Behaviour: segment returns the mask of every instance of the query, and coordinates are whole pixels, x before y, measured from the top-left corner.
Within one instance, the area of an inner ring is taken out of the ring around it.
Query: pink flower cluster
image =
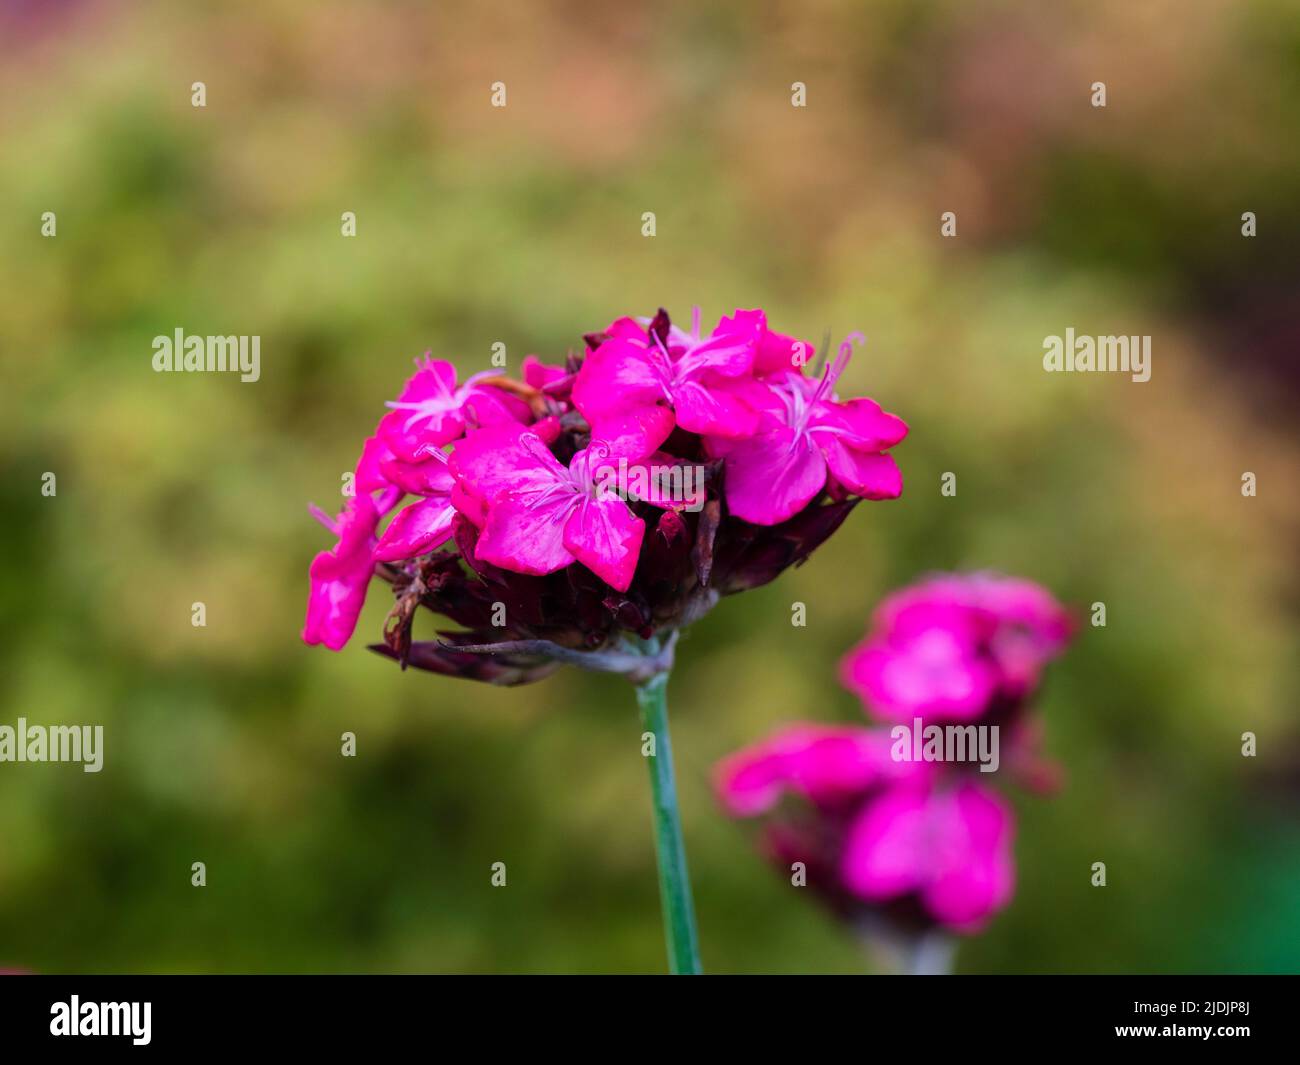
[[[702,335],[697,314],[690,333],[675,327],[662,309],[653,319],[619,318],[601,333],[586,336],[588,352],[556,367],[525,359],[523,382],[488,372],[459,383],[453,365],[426,356],[365,445],[355,473],[356,494],[336,520],[317,514],[338,542],[313,560],[304,641],[338,650],[351,638],[377,565],[413,584],[426,573],[413,564],[453,540],[470,569],[540,577],[581,565],[607,587],[610,617],[638,617],[637,630],[647,630],[668,611],[653,601],[651,586],[683,585],[675,575],[648,572],[637,589],[638,576],[671,545],[692,537],[700,584],[706,584],[721,521],[772,528],[804,514],[820,500],[888,499],[901,494],[901,474],[888,450],[905,438],[908,426],[867,398],[842,401],[833,392],[853,347],[847,341],[832,364],[816,377],[807,374],[809,344],[769,330],[764,312],[738,310]],[[628,496],[609,474],[651,464],[664,470],[695,463],[726,508],[690,526],[671,503]],[[792,528],[779,554],[784,566],[800,560],[839,520]],[[736,589],[771,577],[737,574]],[[744,537],[733,527],[721,540],[739,544]],[[651,546],[647,523],[661,538]]]
[[[968,780],[948,788],[932,763],[893,761],[889,734],[879,730],[797,724],[725,759],[717,768],[717,786],[724,805],[735,816],[749,817],[772,812],[785,793],[795,794],[811,805],[811,815],[772,825],[767,844],[780,864],[804,861],[811,885],[832,895],[839,906],[849,912],[855,900],[874,905],[910,900],[933,919],[958,930],[973,931],[1010,899],[1014,883],[1012,856],[1013,816],[1008,806],[990,790]]]
[[[812,349],[807,343],[769,331],[761,309],[723,317],[710,335],[701,337],[697,317],[691,333],[652,322],[649,331],[628,317],[612,324],[605,339],[586,360],[573,389],[573,400],[598,438],[637,458],[648,456],[668,440],[675,427],[702,438],[706,454],[725,459],[725,497],[731,514],[758,525],[775,525],[806,507],[830,482],[837,491],[869,499],[895,498],[902,493],[901,473],[887,450],[906,438],[907,424],[865,397],[840,403],[833,389],[848,363],[852,344],[846,340],[833,364],[817,379],[806,376],[803,368]]]
[[[722,805],[736,817],[767,816],[765,840],[770,856],[785,868],[797,861],[806,864],[809,885],[848,919],[865,911],[881,914],[901,929],[913,931],[938,924],[959,932],[975,932],[1012,898],[1014,815],[1008,804],[966,763],[914,760],[888,729],[797,724],[719,762],[714,780]],[[1035,731],[1022,717],[1046,661],[1061,651],[1071,632],[1070,617],[1043,588],[1029,581],[978,574],[937,576],[890,596],[876,613],[876,631],[844,660],[843,679],[880,719],[920,726],[925,720],[1010,725],[1013,745],[1031,746]],[[1033,752],[1012,753],[1011,764],[1023,770]]]

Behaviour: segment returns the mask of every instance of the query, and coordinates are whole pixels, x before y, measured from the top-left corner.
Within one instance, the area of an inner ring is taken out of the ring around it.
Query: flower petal
[[[799,434],[783,424],[741,441],[725,455],[725,492],[728,508],[735,517],[760,525],[773,525],[785,521],[804,508],[823,489],[826,478],[826,464],[821,452],[805,434]]]
[[[405,462],[416,463],[423,460],[422,448],[434,447],[439,448],[456,439],[463,433],[465,426],[463,414],[458,410],[447,410],[424,416],[410,410],[396,409],[380,420],[378,433],[393,454]]]
[[[688,380],[674,385],[673,399],[677,423],[685,430],[696,434],[730,438],[751,436],[757,430],[759,415],[744,402],[739,393],[719,381]]]
[[[396,514],[379,540],[373,556],[379,561],[399,561],[427,553],[442,545],[451,537],[452,523],[456,513],[447,496],[435,496],[412,504]]]
[[[905,787],[895,788],[869,804],[848,831],[841,873],[848,889],[868,900],[883,901],[915,892],[933,917],[958,931],[973,931],[1010,900],[1015,885],[1011,847],[1015,821],[1009,808],[994,794],[974,784],[963,784],[953,791],[933,792]]]
[[[457,438],[464,431],[465,421],[461,408],[462,404],[456,395],[456,368],[447,361],[430,359],[426,353],[415,374],[407,381],[390,414],[380,422],[379,433],[397,456],[408,462],[419,461],[418,449],[424,445],[441,446]]]
[[[530,420],[531,412],[526,402],[518,397],[488,385],[477,385],[464,389],[463,406],[470,414],[474,423],[480,427],[502,424],[516,423],[523,424]]]
[[[391,450],[378,432],[366,440],[355,471],[355,489],[357,493],[368,494],[374,491],[387,488],[389,483],[382,473],[382,465],[384,460],[393,458]]]
[[[863,452],[846,446],[841,439],[810,434],[820,444],[830,469],[836,480],[853,494],[872,500],[896,499],[901,495],[903,486],[901,471],[891,454]]]
[[[916,891],[927,883],[929,874],[928,845],[928,813],[929,795],[923,789],[897,788],[885,793],[867,805],[850,829],[845,844],[842,873],[845,884],[852,892],[872,901],[883,901]]]
[[[688,461],[658,451],[641,459],[626,461],[620,470],[626,481],[622,488],[628,498],[662,508],[695,512],[703,508],[706,497],[706,467],[700,463]]]
[[[776,375],[792,372],[803,374],[805,366],[814,359],[817,350],[815,345],[803,340],[766,330],[758,346],[754,362],[754,374],[761,376]]]
[[[604,332],[606,336],[638,342],[644,345],[647,341],[647,334],[645,329],[634,317],[624,316],[611,323]]]
[[[601,440],[607,445],[611,457],[624,457],[634,461],[652,453],[669,437],[675,425],[674,412],[666,406],[656,405],[642,407],[603,416],[592,425],[592,438]]]
[[[654,364],[646,345],[620,338],[613,338],[603,342],[598,348],[588,354],[577,376],[571,396],[573,402],[589,423],[594,425],[611,415],[653,406],[665,399],[664,376]]]
[[[524,357],[521,367],[523,378],[526,384],[535,389],[542,389],[547,385],[560,381],[568,375],[568,369],[564,366],[543,363],[537,356],[531,354]]]
[[[633,515],[626,504],[617,497],[595,499],[583,498],[564,527],[563,545],[585,566],[617,591],[627,591],[633,578],[645,529],[643,520]]]
[[[678,381],[707,372],[733,377],[749,374],[753,367],[755,354],[762,336],[766,329],[766,316],[761,310],[739,311],[732,317],[723,317],[711,336],[689,347],[677,360],[674,369]]]
[[[1014,891],[1015,872],[1011,846],[1014,834],[1014,816],[1008,807],[994,793],[969,783],[943,799],[932,812],[930,826],[933,850],[931,881],[923,892],[923,903],[935,917],[960,931],[974,931],[1009,901]]]
[[[881,730],[801,723],[784,728],[761,743],[731,755],[719,763],[715,771],[715,787],[724,805],[736,816],[754,816],[773,808],[786,790],[794,791],[819,807],[832,807],[854,801],[880,782],[930,774],[929,764],[917,762],[895,762],[890,755],[891,738]]]
[[[503,494],[515,492],[530,494],[541,492],[555,484],[569,483],[568,471],[542,446],[529,446],[525,438],[533,434],[514,426],[502,425],[471,432],[465,439],[457,442],[449,460],[452,471],[469,492],[488,503]]]
[[[430,457],[419,463],[406,463],[390,455],[378,463],[384,480],[409,494],[425,496],[446,495],[451,492],[455,479],[445,458]]]
[[[418,403],[433,399],[448,399],[454,394],[456,387],[456,370],[453,364],[444,360],[433,360],[426,351],[423,361],[417,361],[417,372],[407,381],[398,397],[398,402],[411,403]]]
[[[578,502],[576,493],[558,493],[542,504],[527,502],[513,494],[500,497],[491,504],[484,529],[475,546],[476,559],[516,573],[543,575],[567,567],[575,558],[565,546],[565,523]]]
[[[820,402],[812,414],[810,424],[815,435],[818,429],[829,430],[846,441],[853,448],[866,451],[884,451],[900,443],[907,437],[909,427],[902,419],[884,410],[873,400],[864,397],[842,402]]]
[[[332,650],[340,650],[348,641],[355,630],[375,564],[372,552],[375,545],[374,534],[379,515],[372,498],[361,493],[349,501],[337,524],[339,539],[334,548],[317,554],[309,569],[311,587],[302,638],[309,645],[323,644]]]
[[[850,652],[841,665],[843,683],[858,695],[875,716],[885,721],[910,722],[915,715],[925,720],[972,721],[983,715],[997,689],[998,675],[965,630],[937,624],[909,635],[892,634],[886,638],[872,638]]]

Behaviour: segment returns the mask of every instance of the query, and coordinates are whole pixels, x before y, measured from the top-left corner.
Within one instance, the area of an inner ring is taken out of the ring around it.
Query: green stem
[[[655,741],[655,754],[647,759],[651,783],[660,891],[670,972],[674,974],[698,974],[702,972],[691,892],[679,812],[668,723],[666,694],[668,672],[660,672],[636,686],[636,691],[644,730],[653,734]]]

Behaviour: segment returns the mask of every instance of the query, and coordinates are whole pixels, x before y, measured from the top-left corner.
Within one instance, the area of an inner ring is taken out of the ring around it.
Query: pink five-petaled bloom
[[[387,404],[393,411],[381,420],[378,434],[397,457],[405,462],[420,462],[423,448],[442,446],[459,438],[469,426],[486,426],[504,423],[525,423],[531,419],[527,403],[504,391],[483,382],[498,375],[494,370],[475,374],[458,387],[455,368],[450,362],[430,359],[427,354],[396,400]]]
[[[902,493],[902,475],[888,449],[903,441],[909,431],[905,422],[866,397],[840,402],[832,391],[848,362],[853,344],[845,340],[836,359],[818,381],[793,370],[767,378],[765,391],[746,395],[763,410],[755,433],[741,440],[706,437],[708,452],[725,460],[725,497],[731,514],[761,526],[781,523],[800,511],[826,487],[829,475],[847,494],[875,500],[896,498]]]
[[[1034,692],[1046,662],[1060,653],[1074,631],[1071,616],[1044,588],[1028,580],[979,573],[966,575],[937,575],[892,595],[877,609],[871,633],[843,660],[841,674],[845,685],[861,697],[867,709],[880,720],[909,723],[915,716],[930,721],[973,722],[995,708],[1012,708]]]
[[[606,332],[607,338],[587,356],[571,392],[574,403],[597,435],[635,459],[648,455],[667,439],[675,425],[688,432],[730,438],[751,434],[757,425],[757,413],[742,397],[753,385],[752,370],[765,325],[761,311],[755,315],[723,320],[709,337],[667,331],[668,339],[651,324],[649,332],[630,318],[617,320]]]
[[[632,513],[607,476],[611,454],[609,446],[600,441],[575,453],[567,468],[557,460],[537,433],[500,428],[472,432],[455,450],[450,463],[466,494],[484,507],[464,506],[464,513],[473,520],[486,517],[474,550],[477,559],[515,572],[538,575],[554,572],[578,561],[616,590],[626,591],[632,580],[645,530],[645,522]]]
[[[366,590],[375,568],[375,530],[381,514],[370,495],[359,494],[350,500],[336,523],[318,511],[314,512],[320,521],[338,535],[336,547],[316,554],[309,571],[311,586],[306,620],[302,634],[303,640],[310,645],[323,644],[332,650],[340,650],[352,636],[365,600]]]
[[[1010,900],[1015,882],[1011,849],[1015,819],[1006,804],[990,791],[974,783],[948,780],[933,763],[893,760],[890,736],[882,730],[797,724],[719,762],[714,782],[723,805],[738,818],[769,814],[777,819],[773,850],[782,862],[803,860],[809,869],[812,883],[842,906],[845,895],[867,908],[901,899],[914,899],[931,919],[961,932],[972,932]],[[786,792],[799,796],[811,808],[811,824],[806,815],[781,822],[778,804]],[[818,876],[829,876],[834,883],[819,882]]]

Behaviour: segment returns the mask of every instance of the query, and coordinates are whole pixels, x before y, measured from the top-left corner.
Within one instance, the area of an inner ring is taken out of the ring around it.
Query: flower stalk
[[[665,636],[643,639],[627,636],[608,651],[579,651],[538,639],[504,641],[482,644],[441,644],[446,650],[484,656],[526,654],[596,672],[621,674],[634,684],[644,730],[654,737],[653,753],[647,757],[651,785],[655,841],[661,901],[670,972],[676,974],[701,974],[697,932],[680,817],[667,712],[666,692],[679,632],[671,629]]]
[[[655,838],[661,900],[670,973],[693,975],[702,973],[692,897],[681,825],[667,712],[666,691],[670,672],[663,671],[636,685],[636,692],[644,730],[654,735],[654,755],[647,759],[652,793]]]

